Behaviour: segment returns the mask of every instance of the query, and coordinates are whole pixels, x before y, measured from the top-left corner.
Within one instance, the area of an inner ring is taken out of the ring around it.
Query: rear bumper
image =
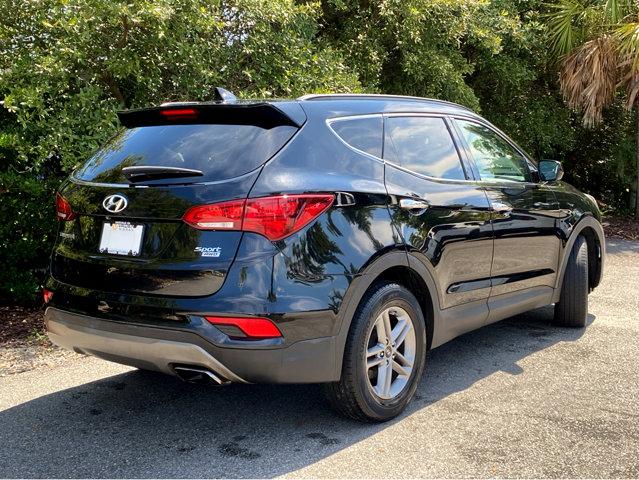
[[[226,348],[215,345],[193,332],[106,320],[49,307],[44,315],[48,334],[53,343],[67,349],[127,365],[174,374],[175,365],[204,367],[225,380],[241,383],[318,383],[338,380],[340,375],[335,373],[335,336],[297,342],[285,348],[261,349],[239,348]]]

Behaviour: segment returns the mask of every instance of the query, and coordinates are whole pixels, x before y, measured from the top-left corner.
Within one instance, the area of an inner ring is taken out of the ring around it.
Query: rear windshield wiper
[[[203,172],[199,170],[176,167],[158,166],[132,166],[122,168],[122,172],[130,182],[171,178],[203,176]]]

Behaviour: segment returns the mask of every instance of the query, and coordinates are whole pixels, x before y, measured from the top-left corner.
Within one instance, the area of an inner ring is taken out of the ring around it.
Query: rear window
[[[391,117],[386,120],[384,151],[384,158],[394,162],[414,172],[430,177],[448,179],[466,179],[460,159],[452,138],[443,119],[438,117],[407,117]]]
[[[131,166],[155,166],[178,167],[199,170],[205,175],[188,179],[182,178],[174,178],[146,181],[150,184],[159,183],[164,184],[224,180],[245,174],[263,164],[282,148],[298,129],[287,125],[264,128],[252,125],[206,124],[190,124],[188,125],[169,125],[140,127],[123,130],[116,135],[76,172],[76,178],[87,181],[106,183],[129,183],[120,169]]]

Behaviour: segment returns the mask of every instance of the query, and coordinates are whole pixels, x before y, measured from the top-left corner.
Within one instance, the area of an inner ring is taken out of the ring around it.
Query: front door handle
[[[399,204],[401,208],[407,210],[411,211],[416,210],[424,210],[428,209],[430,205],[428,201],[419,199],[404,198],[399,200]]]
[[[512,213],[513,207],[512,206],[504,203],[498,202],[492,202],[491,206],[492,210],[496,212],[497,213],[504,214],[508,215],[511,211]]]

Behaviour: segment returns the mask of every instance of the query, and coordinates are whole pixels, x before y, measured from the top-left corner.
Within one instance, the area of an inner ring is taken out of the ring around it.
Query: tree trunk
[[[635,220],[639,221],[639,109],[637,109],[637,119],[636,142],[636,172],[635,197],[635,202],[634,209],[635,207],[634,216]]]
[[[105,69],[101,74],[101,78],[111,93],[120,103],[123,108],[130,108],[126,100],[115,79],[110,72]],[[639,144],[639,136],[638,138],[638,146]]]

